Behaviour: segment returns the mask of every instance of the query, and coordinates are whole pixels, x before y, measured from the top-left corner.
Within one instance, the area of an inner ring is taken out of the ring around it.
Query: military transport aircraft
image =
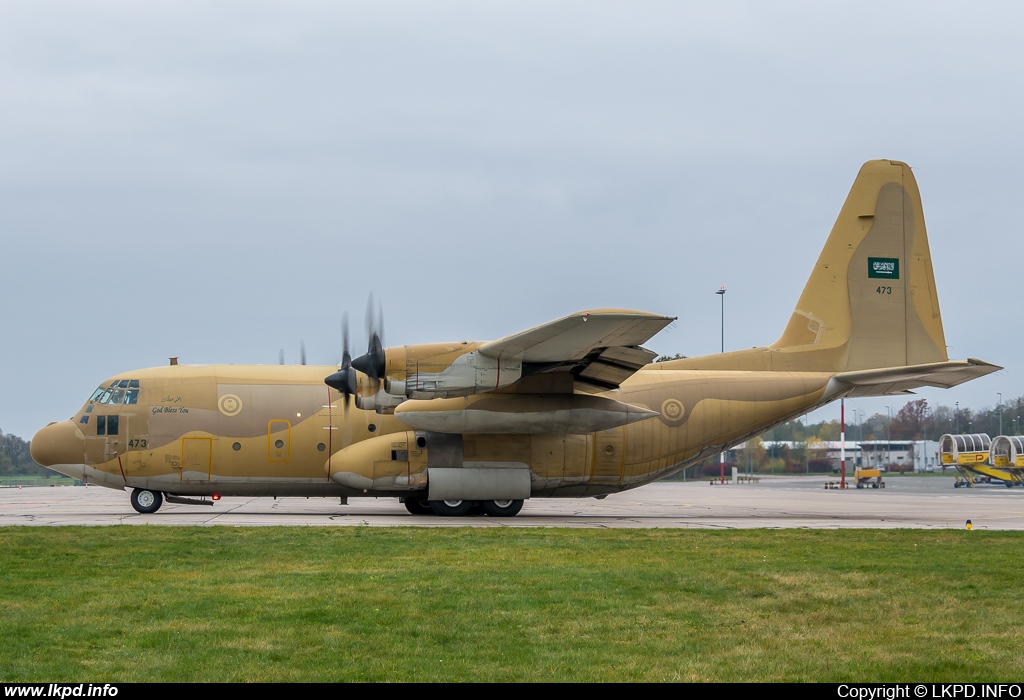
[[[669,476],[777,425],[840,398],[902,394],[921,386],[951,387],[1001,368],[978,360],[948,361],[919,190],[910,168],[901,162],[877,159],[861,169],[785,330],[774,345],[652,364],[655,354],[641,345],[674,320],[664,315],[617,309],[583,311],[495,341],[443,343],[384,348],[378,331],[372,334],[367,353],[353,360],[346,349],[341,366],[168,366],[128,372],[103,381],[73,418],[44,427],[32,438],[31,453],[36,462],[80,480],[120,490],[132,488],[131,503],[140,514],[157,512],[163,502],[208,504],[222,496],[398,497],[412,514],[463,515],[481,510],[492,516],[514,516],[525,499],[543,497],[603,497]]]

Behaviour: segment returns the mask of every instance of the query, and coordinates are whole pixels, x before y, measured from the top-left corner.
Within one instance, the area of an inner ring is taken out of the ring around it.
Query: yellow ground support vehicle
[[[872,469],[859,468],[855,470],[855,476],[856,488],[860,489],[865,488],[885,488],[885,484],[882,478],[882,473],[880,469],[876,468]]]

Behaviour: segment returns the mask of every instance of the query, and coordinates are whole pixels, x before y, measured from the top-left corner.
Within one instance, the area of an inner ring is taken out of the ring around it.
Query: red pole
[[[846,489],[845,474],[845,399],[841,399],[841,474],[840,489]]]

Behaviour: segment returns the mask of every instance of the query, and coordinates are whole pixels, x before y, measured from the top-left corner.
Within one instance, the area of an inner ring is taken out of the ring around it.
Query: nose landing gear
[[[130,499],[132,507],[140,514],[146,514],[155,513],[161,506],[163,502],[163,497],[162,492],[137,488],[132,491]]]

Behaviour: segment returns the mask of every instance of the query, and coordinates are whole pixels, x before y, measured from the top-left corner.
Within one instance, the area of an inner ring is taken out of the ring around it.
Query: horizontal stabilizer
[[[965,361],[951,361],[892,368],[866,370],[840,373],[832,379],[841,385],[836,391],[847,397],[857,397],[880,396],[909,393],[913,389],[928,386],[943,388],[949,388],[1002,369],[1002,367],[972,358]]]

